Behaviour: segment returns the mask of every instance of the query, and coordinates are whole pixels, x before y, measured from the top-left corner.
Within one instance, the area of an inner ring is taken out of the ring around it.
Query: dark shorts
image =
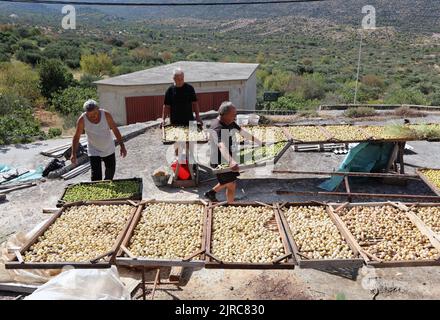
[[[241,173],[235,172],[227,172],[225,173],[221,173],[216,175],[217,178],[220,185],[224,185],[233,182],[235,182],[240,174]]]

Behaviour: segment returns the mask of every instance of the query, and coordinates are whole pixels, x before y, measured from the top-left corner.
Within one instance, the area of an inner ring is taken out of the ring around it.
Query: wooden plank
[[[278,210],[278,215],[283,225],[284,230],[290,247],[291,251],[293,254],[292,258],[294,262],[294,264],[298,265],[301,258],[299,254],[299,250],[293,237],[287,220],[284,214],[281,209],[283,208],[279,206],[278,205],[277,212]]]
[[[428,227],[425,224],[418,216],[413,213],[409,211],[405,211],[405,213],[411,222],[417,227],[420,232],[428,238],[431,243],[433,247],[435,247],[438,252],[440,252],[440,242],[438,238],[438,235],[434,232]]]
[[[98,268],[96,269],[110,268],[112,264],[108,263],[104,263],[100,262],[93,264],[89,262],[61,262],[39,263],[20,263],[15,261],[5,263],[5,269],[61,269],[67,266],[70,266],[77,269],[91,269]]]
[[[353,201],[351,196],[350,197],[351,191],[348,178],[347,176],[344,176],[344,180],[345,186],[348,196],[348,198],[347,196],[349,202]]]
[[[242,263],[236,263],[230,262],[226,263],[222,263],[208,262],[210,263],[206,263],[205,268],[210,269],[238,269],[243,270],[263,270],[286,269],[294,269],[295,265],[291,263],[277,263],[279,264],[267,263],[252,264]]]
[[[115,261],[116,265],[120,266],[141,267],[139,266],[150,267],[168,267],[179,266],[186,267],[203,268],[205,264],[205,261],[199,260],[184,261],[182,260],[175,260],[167,259],[169,260],[155,259],[138,257],[134,259],[130,258],[122,257],[117,257]]]
[[[440,197],[438,196],[411,195],[401,194],[383,194],[361,193],[355,193],[353,192],[349,194],[345,192],[326,192],[304,191],[295,191],[279,190],[275,192],[280,195],[311,195],[315,196],[319,195],[338,196],[347,196],[349,195],[353,197],[381,198],[400,199],[408,199],[431,200],[436,200],[440,201]]]
[[[278,229],[284,248],[286,254],[281,257],[280,258],[275,260],[274,263],[278,263],[288,257],[293,257],[293,254],[287,237],[285,228],[280,218],[278,209],[274,206],[273,210],[277,225]],[[293,259],[289,259],[290,260],[293,264]]]
[[[337,213],[334,212],[332,207],[330,206],[329,205],[328,210],[329,215],[333,218],[335,224],[343,235],[349,244],[351,248],[355,248],[357,252],[361,255],[365,262],[371,261],[370,260],[370,259],[366,254],[353,235],[342,220]]]
[[[361,177],[391,178],[406,179],[415,179],[419,180],[421,176],[417,175],[410,174],[388,173],[380,173],[358,172],[344,172],[322,171],[311,171],[289,170],[273,170],[272,173],[287,174],[292,174],[315,175],[321,175],[338,176]]]

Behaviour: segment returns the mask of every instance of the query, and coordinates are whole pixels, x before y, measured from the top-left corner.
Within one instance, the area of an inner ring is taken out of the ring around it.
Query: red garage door
[[[145,122],[155,120],[162,117],[162,111],[164,96],[143,96],[139,97],[126,97],[125,101],[126,103],[127,124],[132,124],[138,122]],[[197,96],[199,104],[200,112],[206,112],[212,110],[217,110],[222,102],[229,100],[229,92],[212,92],[210,93],[198,93]]]

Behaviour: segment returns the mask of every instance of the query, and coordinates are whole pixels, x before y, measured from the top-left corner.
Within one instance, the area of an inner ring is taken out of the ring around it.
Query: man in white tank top
[[[120,147],[120,155],[124,158],[127,153],[122,137],[110,113],[104,110],[100,109],[96,101],[90,99],[84,103],[84,112],[79,118],[77,122],[76,131],[72,143],[72,150],[71,163],[76,164],[76,155],[81,134],[85,132],[87,136],[88,144],[88,151],[91,167],[91,181],[102,180],[102,170],[101,163],[104,162],[105,166],[105,180],[113,180],[116,168],[115,145],[110,130],[112,130]]]

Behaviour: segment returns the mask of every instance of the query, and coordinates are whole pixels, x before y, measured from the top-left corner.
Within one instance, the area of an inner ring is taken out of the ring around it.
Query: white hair
[[[221,105],[218,110],[219,115],[222,116],[228,113],[231,109],[235,108],[235,106],[231,103],[233,102],[228,101],[224,101]]]
[[[183,75],[184,74],[183,70],[179,67],[173,70],[173,76],[179,75]]]

